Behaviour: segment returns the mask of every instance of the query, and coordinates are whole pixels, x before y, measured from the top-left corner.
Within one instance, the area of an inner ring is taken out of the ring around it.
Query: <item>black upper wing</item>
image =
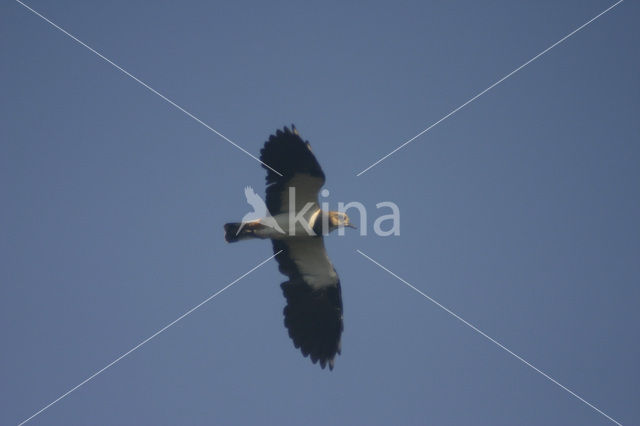
[[[313,363],[319,362],[323,369],[328,364],[330,369],[333,369],[335,355],[341,352],[341,336],[343,329],[343,309],[339,279],[327,256],[321,237],[290,239],[286,241],[272,240],[274,253],[282,252],[276,256],[280,271],[290,279],[280,285],[287,302],[284,311],[284,323],[295,347],[300,349],[304,356],[310,356]]]
[[[292,131],[286,127],[282,130],[277,130],[276,135],[271,135],[261,151],[260,161],[264,162],[263,166],[267,171],[266,182],[267,186],[266,193],[266,204],[270,214],[274,216],[280,213],[287,212],[289,203],[288,199],[289,187],[296,187],[296,202],[297,210],[307,202],[316,202],[318,193],[325,181],[325,176],[317,160],[311,151],[309,143],[302,140],[292,124]],[[279,172],[282,177],[264,165],[264,163]]]

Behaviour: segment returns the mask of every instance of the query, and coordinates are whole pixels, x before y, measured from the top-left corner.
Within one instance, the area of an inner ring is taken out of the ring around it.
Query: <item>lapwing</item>
[[[345,213],[334,211],[323,211],[318,201],[319,192],[325,182],[325,175],[311,150],[310,144],[301,138],[294,125],[276,131],[276,135],[271,135],[261,151],[260,159],[267,172],[266,181],[266,198],[267,216],[250,222],[228,223],[224,225],[226,242],[235,242],[247,239],[271,239],[280,272],[289,278],[280,285],[287,303],[284,309],[284,324],[295,347],[300,349],[305,357],[309,356],[313,363],[319,363],[323,369],[328,365],[331,371],[334,366],[334,359],[341,351],[341,337],[343,330],[343,309],[340,280],[326,252],[323,237],[332,231],[344,227],[354,227]]]

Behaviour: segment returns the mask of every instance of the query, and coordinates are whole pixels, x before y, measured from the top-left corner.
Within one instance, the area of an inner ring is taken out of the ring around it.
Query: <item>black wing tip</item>
[[[284,318],[284,324],[295,347],[299,349],[304,357],[309,357],[314,364],[319,364],[323,370],[329,365],[329,370],[333,370],[336,356],[341,353],[341,337],[343,330],[342,307],[341,292],[339,283],[334,287],[314,290],[304,282],[296,280],[283,282],[281,285],[287,304],[283,310]]]
[[[294,338],[291,334],[291,331],[289,331],[289,335],[292,339],[294,343],[294,347],[299,350],[305,358],[309,358],[313,364],[319,364],[323,371],[328,365],[329,371],[333,371],[334,368],[336,355],[341,355],[340,342],[338,344],[338,348],[335,353],[331,356],[327,356],[323,357],[322,356],[318,356],[304,349]]]
[[[319,364],[323,370],[328,366],[330,371],[333,371],[335,363],[335,356],[341,354],[341,351],[338,349],[334,355],[330,357],[320,357],[316,356],[312,353],[306,351],[302,349],[299,345],[294,342],[294,346],[298,349],[300,349],[302,354],[305,358],[309,357],[313,364]]]
[[[294,124],[291,124],[291,129],[286,126],[275,131],[275,133],[270,135],[260,152],[260,159],[263,168],[267,170],[266,182],[269,184],[285,180],[297,173],[304,173],[324,179],[324,174],[317,160],[311,151],[309,142],[303,140]],[[271,168],[275,169],[279,172],[276,174]]]
[[[299,131],[298,130],[295,125],[295,124],[292,123],[290,127],[284,126],[281,130],[280,128],[276,129],[275,133],[271,134],[269,137],[269,141],[285,135],[294,135],[300,137]]]

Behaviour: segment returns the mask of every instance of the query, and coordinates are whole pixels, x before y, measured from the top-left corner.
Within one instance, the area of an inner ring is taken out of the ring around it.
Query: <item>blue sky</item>
[[[344,307],[343,351],[333,372],[320,370],[293,348],[282,323],[281,277],[273,260],[34,419],[32,425],[119,424],[537,424],[611,424],[605,417],[541,376],[355,252],[360,249],[623,424],[640,424],[639,254],[640,248],[639,109],[640,105],[638,4],[628,0],[364,175],[355,174],[612,4],[605,1],[470,2],[328,3],[313,6],[287,2],[95,2],[34,0],[26,3],[257,156],[269,133],[293,122],[308,141],[326,172],[331,204],[357,200],[369,207],[371,231],[378,201],[393,201],[402,209],[400,237],[328,237],[327,248],[342,280]],[[0,5],[0,115],[1,285],[0,424],[17,424],[269,256],[271,245],[261,240],[232,245],[224,243],[222,225],[247,213],[243,187],[251,185],[263,195],[264,172],[259,164],[20,5],[10,0]]]

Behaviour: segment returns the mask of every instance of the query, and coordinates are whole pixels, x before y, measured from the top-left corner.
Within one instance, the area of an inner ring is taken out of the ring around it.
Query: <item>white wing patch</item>
[[[309,238],[290,238],[286,240],[289,256],[296,266],[303,279],[307,284],[316,289],[329,286],[336,286],[339,280],[338,276],[333,266],[328,257],[322,238],[314,237]]]
[[[324,182],[322,178],[306,174],[295,174],[287,183],[283,192],[280,196],[280,213],[286,212],[290,212],[289,199],[289,187],[295,187],[295,211],[298,212],[302,210],[308,202],[317,204],[318,193]]]

